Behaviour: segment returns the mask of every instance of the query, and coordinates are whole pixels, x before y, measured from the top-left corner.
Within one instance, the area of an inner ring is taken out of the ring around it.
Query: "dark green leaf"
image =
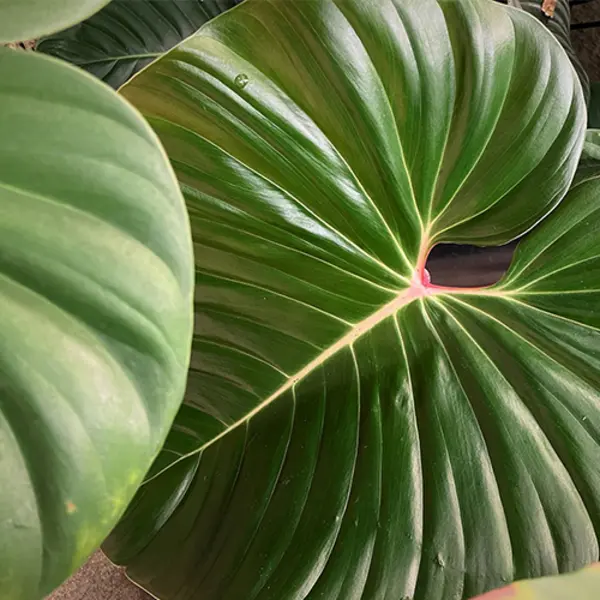
[[[570,186],[584,139],[585,111],[581,88],[566,55],[545,28],[523,12],[479,0],[355,0],[292,2],[250,1],[215,22],[134,79],[122,92],[142,110],[163,140],[187,198],[196,250],[196,326],[186,405],[154,471],[105,547],[138,583],[163,600],[349,600],[458,600],[524,577],[574,570],[597,558],[600,523],[600,291],[598,182],[582,183],[521,246],[505,281],[489,289],[438,288],[428,283],[423,267],[430,248],[441,241],[497,245],[523,234],[556,207]]]
[[[590,87],[590,99],[588,107],[588,126],[591,128],[600,128],[600,82],[593,82]]]
[[[589,77],[572,45],[570,32],[571,20],[571,14],[569,0],[557,0],[553,16],[551,18],[542,11],[543,0],[518,0],[519,7],[527,12],[542,22],[556,37],[567,53],[581,81],[586,99],[590,98],[590,82]]]
[[[83,68],[115,88],[120,87],[134,74],[193,33],[209,20],[238,4],[241,0],[125,0],[113,0],[103,10],[86,21],[43,40],[38,45],[38,50],[65,60]]]
[[[136,111],[100,82],[58,61],[31,53],[0,49],[0,348],[0,599],[5,600],[37,600],[48,593],[74,570],[100,544],[122,514],[160,448],[183,396],[189,353],[193,285],[191,241],[185,207],[175,179],[156,136]]]
[[[109,0],[0,0],[0,44],[33,39],[43,35],[47,35],[79,22],[88,17],[108,3]]]

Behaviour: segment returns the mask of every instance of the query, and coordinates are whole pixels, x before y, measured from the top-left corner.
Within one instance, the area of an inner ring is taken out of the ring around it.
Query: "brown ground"
[[[152,598],[127,580],[122,571],[111,564],[102,553],[98,551],[85,566],[60,588],[50,595],[47,600],[152,600]]]
[[[110,564],[101,553],[97,553],[83,568],[66,583],[46,600],[151,600],[151,597],[129,582],[120,570]],[[573,43],[585,67],[593,81],[600,81],[600,28],[577,31],[573,33]],[[573,8],[573,17],[574,21],[600,20],[600,0],[595,0],[586,5],[577,6]]]
[[[595,29],[577,30],[572,33],[572,38],[575,49],[579,55],[584,67],[590,76],[592,81],[600,81],[600,27]],[[574,22],[583,22],[600,20],[600,0],[594,0],[586,4],[573,7],[572,14]]]

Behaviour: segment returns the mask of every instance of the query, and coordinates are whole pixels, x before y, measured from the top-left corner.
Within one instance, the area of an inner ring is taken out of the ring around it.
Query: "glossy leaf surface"
[[[0,599],[5,600],[31,600],[43,597],[77,568],[104,539],[124,511],[161,446],[183,396],[192,326],[193,263],[188,221],[179,188],[157,138],[138,113],[103,84],[69,66],[32,53],[0,49],[0,351]]]
[[[542,22],[556,37],[567,53],[571,61],[579,76],[586,98],[590,97],[590,82],[589,77],[578,56],[573,47],[571,39],[571,12],[569,0],[557,0],[552,18],[548,16],[542,11],[543,0],[515,0],[518,6]]]
[[[203,24],[239,3],[242,0],[135,0],[112,0],[109,5],[86,21],[43,40],[38,45],[38,50],[65,60],[83,68],[115,88],[120,87],[134,74],[200,28]]]
[[[34,39],[42,35],[48,35],[85,19],[107,4],[109,0],[0,0],[0,44],[10,42]]]
[[[133,80],[122,92],[147,116],[164,143],[182,185],[192,223],[196,260],[196,325],[186,402],[152,475],[105,546],[112,559],[127,566],[130,577],[163,600],[379,599],[452,600],[467,598],[520,578],[576,569],[597,558],[600,505],[600,376],[597,250],[597,182],[586,181],[521,246],[506,280],[492,289],[469,290],[431,286],[423,269],[429,249],[439,241],[500,245],[535,226],[562,199],[570,185],[583,142],[586,112],[579,83],[565,53],[542,25],[522,11],[476,0],[349,0],[294,3],[250,0],[217,20]]]
[[[530,581],[520,582],[499,590],[491,592],[475,600],[597,600],[600,587],[600,565],[596,564],[577,573],[558,577],[551,577]]]

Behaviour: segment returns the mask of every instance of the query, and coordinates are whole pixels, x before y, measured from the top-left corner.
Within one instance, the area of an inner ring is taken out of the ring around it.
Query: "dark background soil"
[[[592,81],[600,81],[600,28],[591,29],[577,30],[572,32],[572,37],[573,45]],[[574,23],[590,21],[600,21],[600,0],[594,0],[586,4],[577,5],[572,8],[572,18]]]

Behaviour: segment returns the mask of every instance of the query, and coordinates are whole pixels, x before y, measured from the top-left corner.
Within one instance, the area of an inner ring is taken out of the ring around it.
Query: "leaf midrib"
[[[96,59],[80,61],[75,64],[80,67],[85,67],[93,65],[125,61],[135,61],[150,58],[158,58],[165,53],[155,52],[153,53],[132,54],[126,55],[112,56],[108,56]]]
[[[334,343],[328,347],[299,371],[290,377],[277,389],[248,413],[224,429],[216,436],[198,448],[180,457],[144,481],[144,485],[157,478],[176,464],[190,457],[201,453],[216,442],[225,437],[233,430],[249,421],[267,407],[326,362],[341,350],[352,345],[355,341],[406,306],[416,300],[432,296],[455,295],[468,295],[507,296],[507,292],[492,288],[455,288],[424,284],[416,274],[411,284],[389,302],[355,325],[345,334]]]

